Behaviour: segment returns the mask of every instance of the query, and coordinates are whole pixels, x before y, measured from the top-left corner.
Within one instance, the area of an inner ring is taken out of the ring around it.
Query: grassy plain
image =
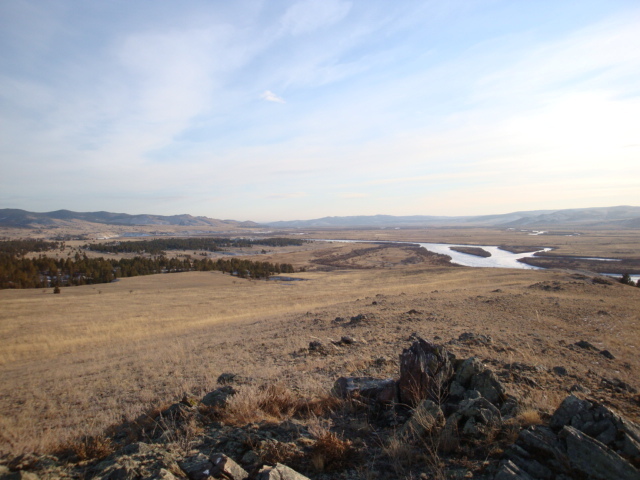
[[[110,284],[64,288],[59,296],[44,290],[0,290],[0,453],[44,452],[78,435],[101,432],[107,426],[131,419],[149,409],[174,402],[186,392],[200,395],[215,388],[216,378],[223,372],[238,373],[262,381],[285,380],[299,389],[327,391],[338,376],[348,374],[394,376],[399,352],[409,345],[412,332],[445,343],[466,331],[492,335],[492,345],[473,347],[454,343],[449,348],[462,357],[475,354],[498,369],[514,362],[545,367],[533,375],[537,388],[514,381],[512,391],[549,411],[575,383],[582,385],[603,401],[633,419],[640,418],[638,395],[603,388],[603,379],[617,378],[636,387],[640,363],[636,350],[640,344],[640,289],[618,284],[593,283],[592,276],[573,272],[467,268],[444,265],[401,247],[329,243],[260,255],[263,260],[285,261],[308,270],[294,275],[304,281],[281,282],[244,280],[214,272],[197,272],[129,278]],[[488,244],[557,246],[574,255],[630,255],[638,250],[638,236],[620,232],[607,237],[606,232],[562,238],[493,231],[463,229],[437,232],[401,231],[310,232],[306,236]],[[329,356],[298,355],[313,339],[328,343],[348,334],[362,341],[352,348],[335,348]],[[572,345],[581,339],[614,353],[614,360]],[[349,317],[366,313],[367,321],[349,326]],[[550,368],[563,365],[570,373],[566,376],[553,375]],[[331,258],[330,265],[316,260]]]

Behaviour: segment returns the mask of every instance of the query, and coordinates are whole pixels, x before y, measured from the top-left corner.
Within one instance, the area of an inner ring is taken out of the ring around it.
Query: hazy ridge
[[[122,213],[113,213],[104,211],[96,212],[77,212],[66,210],[59,210],[51,212],[39,213],[16,209],[0,209],[0,226],[11,227],[32,228],[56,226],[62,226],[81,221],[100,224],[137,226],[154,225],[199,226],[228,227],[245,227],[258,226],[253,222],[241,222],[233,220],[221,220],[200,216],[196,217],[187,214],[168,216],[148,214],[133,215]]]
[[[437,216],[423,215],[403,216],[383,215],[361,216],[330,216],[317,219],[267,222],[262,225],[278,228],[353,228],[370,227],[378,228],[413,227],[492,227],[515,228],[548,228],[553,227],[640,228],[640,207],[630,206],[615,206],[592,208],[523,211],[504,214],[473,216]],[[251,221],[223,220],[185,214],[168,216],[149,214],[130,215],[125,213],[99,212],[76,212],[67,210],[39,213],[16,209],[0,209],[0,226],[9,227],[34,228],[61,226],[79,222],[87,222],[110,225],[147,226],[159,225],[231,227],[258,227],[262,224]]]
[[[276,222],[269,223],[270,226],[283,228],[336,227],[434,227],[446,226],[501,227],[509,227],[538,228],[556,226],[576,226],[630,228],[640,228],[640,207],[627,206],[593,208],[526,211],[492,215],[476,216],[393,216],[387,215],[332,217],[326,217],[318,219]]]

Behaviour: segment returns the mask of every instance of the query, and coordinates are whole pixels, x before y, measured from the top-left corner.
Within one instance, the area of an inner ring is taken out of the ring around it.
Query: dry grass
[[[132,278],[108,285],[63,288],[61,296],[40,290],[0,291],[0,453],[42,452],[83,435],[99,435],[107,426],[133,420],[161,403],[172,403],[189,391],[198,396],[214,389],[219,374],[229,371],[254,378],[254,386],[280,378],[281,386],[236,396],[238,422],[247,421],[258,404],[261,418],[317,415],[342,406],[326,394],[337,376],[352,373],[383,377],[397,374],[397,357],[414,331],[428,339],[438,336],[445,342],[468,330],[492,335],[495,343],[486,347],[450,346],[459,357],[481,355],[500,364],[518,362],[549,367],[561,364],[594,388],[600,377],[588,375],[587,370],[613,375],[635,385],[638,367],[640,289],[575,282],[568,273],[433,267],[419,265],[393,268],[296,274],[308,280],[289,285],[236,279],[216,272],[175,274]],[[545,389],[524,387],[518,392],[545,415],[557,406],[574,380],[543,374],[531,374]],[[328,356],[293,355],[315,338],[327,344],[345,333],[367,342],[348,347],[335,347]],[[568,345],[582,338],[612,351],[618,360],[612,361],[559,346],[560,339]],[[361,326],[348,327],[332,322],[337,316],[348,318],[363,312],[371,315]],[[550,291],[529,288],[533,283],[563,281],[563,290]],[[623,403],[626,413],[638,416],[630,403]],[[384,356],[388,360],[376,368],[372,359]],[[406,316],[411,308],[424,313]]]
[[[526,428],[530,426],[543,424],[543,420],[538,410],[533,408],[526,408],[521,410],[516,417],[516,420],[519,424],[521,428]]]
[[[290,390],[281,383],[276,383],[265,386],[242,386],[238,388],[238,393],[229,400],[224,412],[224,422],[234,425],[243,425],[248,423],[266,420],[266,421],[277,422],[292,416],[296,412],[299,400]]]
[[[85,436],[75,440],[66,442],[55,450],[60,457],[71,457],[81,461],[88,460],[101,460],[115,451],[112,440],[103,434],[95,436]]]
[[[316,435],[316,440],[311,453],[311,461],[317,471],[322,472],[328,472],[337,470],[341,470],[349,466],[357,463],[356,453],[350,440],[342,439],[336,433],[326,430]]]

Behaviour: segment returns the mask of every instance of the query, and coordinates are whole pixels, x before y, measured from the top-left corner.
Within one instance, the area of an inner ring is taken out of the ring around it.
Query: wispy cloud
[[[299,35],[313,32],[321,28],[337,23],[345,17],[351,8],[351,3],[339,0],[303,0],[295,3],[287,10],[283,17],[281,22],[284,30],[294,35]]]
[[[271,102],[282,103],[286,103],[284,99],[280,97],[271,91],[270,90],[266,90],[261,94],[261,98],[264,100]]]
[[[640,76],[640,10],[622,5],[592,4],[587,8],[548,3],[548,12],[527,3],[514,10],[508,0],[491,1],[491,16],[485,3],[434,5],[430,3],[349,2],[342,0],[303,0],[281,3],[242,0],[219,9],[191,0],[178,7],[159,8],[151,17],[145,8],[132,6],[125,16],[114,6],[76,8],[70,0],[50,4],[28,0],[0,3],[0,201],[30,209],[71,208],[82,197],[84,208],[203,214],[245,218],[322,215],[389,213],[464,214],[472,203],[477,213],[490,213],[500,202],[491,192],[508,192],[510,205],[535,208],[546,176],[588,204],[589,184],[608,183],[593,191],[594,201],[639,204],[637,148],[640,111],[637,80]],[[571,198],[555,189],[547,190],[548,202],[567,203]],[[60,185],[73,185],[73,193],[62,194]],[[153,202],[161,196],[176,196],[174,201]],[[554,29],[544,27],[552,16]],[[25,198],[24,191],[39,192]]]

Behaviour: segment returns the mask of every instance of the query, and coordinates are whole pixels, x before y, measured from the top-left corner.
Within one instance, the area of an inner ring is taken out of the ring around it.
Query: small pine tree
[[[628,273],[624,273],[620,281],[623,284],[634,286],[635,286],[635,282],[633,281]]]
[[[61,291],[60,287],[56,285],[53,291],[54,294],[60,294],[61,292]]]

